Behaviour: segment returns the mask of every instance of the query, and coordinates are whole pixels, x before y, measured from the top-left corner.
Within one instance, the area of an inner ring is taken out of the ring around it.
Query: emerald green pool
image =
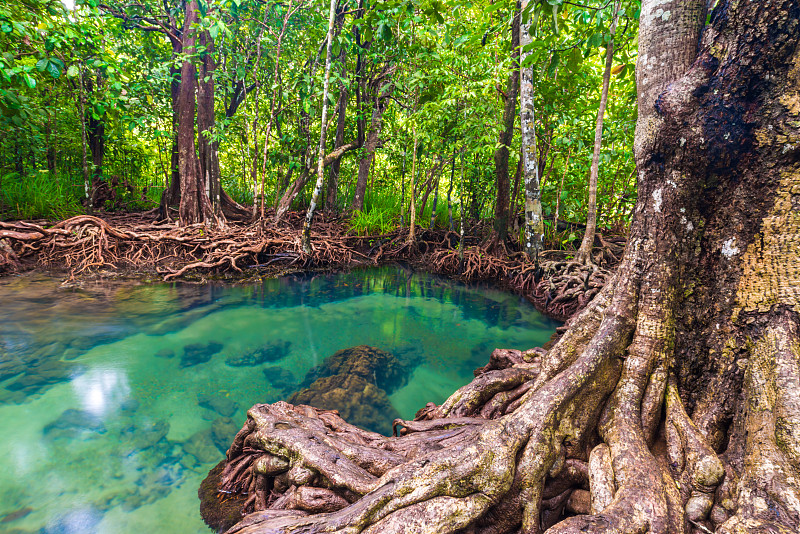
[[[219,461],[252,404],[284,399],[300,388],[306,373],[338,350],[365,343],[396,355],[408,367],[408,381],[388,394],[393,408],[406,419],[429,401],[440,403],[457,388],[471,380],[473,368],[484,365],[494,347],[527,349],[545,343],[557,326],[519,297],[486,288],[472,288],[425,274],[413,274],[396,266],[334,274],[290,276],[249,286],[111,283],[86,284],[80,289],[60,288],[60,280],[36,274],[0,279],[0,490],[0,532],[23,534],[210,532],[200,520],[196,492],[203,477]]]

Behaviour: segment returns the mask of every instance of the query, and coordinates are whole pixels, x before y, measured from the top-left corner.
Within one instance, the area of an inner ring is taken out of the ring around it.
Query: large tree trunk
[[[180,223],[184,225],[204,221],[203,207],[200,200],[203,190],[199,165],[195,145],[195,111],[196,68],[191,59],[186,58],[182,64],[180,74],[180,86],[177,103],[178,115],[177,145],[181,195],[179,209]],[[186,54],[191,55],[195,53],[196,32],[191,29],[198,21],[198,6],[196,0],[191,0],[186,6],[182,51]]]
[[[797,1],[720,0],[705,31],[706,0],[644,0],[641,11],[638,70],[639,108],[635,153],[639,176],[639,195],[625,256],[611,283],[569,324],[569,329],[549,351],[496,351],[488,367],[441,406],[423,409],[415,422],[398,422],[402,437],[388,438],[355,429],[330,412],[282,404],[254,406],[228,453],[225,469],[217,475],[221,492],[250,492],[241,502],[251,513],[230,533],[405,532],[646,533],[795,533],[800,522],[800,112],[800,5]]]
[[[208,31],[202,31],[199,36],[200,46],[205,49],[199,67],[197,90],[197,124],[200,172],[202,182],[205,187],[205,193],[210,203],[215,218],[223,223],[221,178],[218,143],[213,137],[215,125],[215,116],[214,99],[216,67],[213,55],[214,51],[214,43]]]
[[[512,31],[511,48],[513,61],[504,96],[504,107],[502,129],[499,135],[498,146],[494,153],[495,175],[497,191],[494,212],[494,230],[497,241],[501,243],[505,241],[508,234],[510,185],[508,164],[509,160],[509,150],[513,139],[519,81],[520,6],[518,1],[512,25]]]

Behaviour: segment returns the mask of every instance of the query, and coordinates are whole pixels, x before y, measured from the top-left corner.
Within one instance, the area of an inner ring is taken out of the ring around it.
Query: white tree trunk
[[[530,53],[525,51],[526,45],[531,44],[530,17],[521,24],[520,39],[521,52],[520,57],[521,84],[520,91],[520,103],[521,137],[523,164],[523,171],[525,194],[525,215],[524,242],[525,250],[528,256],[538,262],[538,253],[542,249],[543,227],[540,181],[538,170],[537,152],[534,115],[533,70],[532,66],[523,66]],[[529,2],[525,0],[522,5],[523,13]]]
[[[302,247],[305,253],[311,254],[310,237],[310,227],[313,216],[324,181],[324,163],[326,140],[329,85],[331,66],[332,44],[337,0],[331,0],[330,6],[328,30],[327,35],[327,48],[322,101],[322,110],[320,140],[318,152],[317,179],[304,224],[302,238]]]

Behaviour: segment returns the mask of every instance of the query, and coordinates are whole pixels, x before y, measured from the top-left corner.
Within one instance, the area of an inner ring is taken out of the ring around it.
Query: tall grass
[[[395,229],[400,221],[400,201],[388,191],[382,191],[368,190],[365,195],[363,211],[354,211],[351,215],[349,226],[350,231],[358,235],[378,235],[387,233]]]
[[[400,199],[395,191],[388,190],[370,191],[365,196],[364,210],[353,212],[349,223],[351,232],[361,235],[377,235],[386,233],[395,229],[400,223]],[[437,203],[434,222],[434,227],[440,229],[449,229],[450,223],[446,195],[440,195]],[[418,212],[416,220],[417,225],[426,228],[430,227],[433,202],[431,197],[422,215]],[[457,205],[453,205],[453,224],[457,229],[459,222],[459,209]],[[407,226],[409,222],[409,215],[406,211],[404,221]]]
[[[1,217],[12,219],[45,219],[56,220],[65,219],[83,213],[83,208],[78,197],[84,189],[75,186],[68,176],[52,175],[45,170],[25,176],[20,176],[14,173],[4,175],[0,180],[0,196],[4,212]]]

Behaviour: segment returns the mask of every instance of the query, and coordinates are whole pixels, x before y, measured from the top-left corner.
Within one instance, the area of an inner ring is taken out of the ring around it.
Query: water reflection
[[[91,369],[86,373],[75,378],[70,382],[85,411],[98,417],[104,417],[107,413],[116,411],[129,398],[131,391],[126,374],[119,369]]]

